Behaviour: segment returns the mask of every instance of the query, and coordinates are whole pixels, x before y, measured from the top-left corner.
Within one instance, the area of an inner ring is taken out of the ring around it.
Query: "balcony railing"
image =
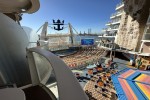
[[[117,9],[125,4],[122,2],[118,4],[117,3],[116,9]]]
[[[103,28],[102,31],[111,31],[111,28]]]
[[[110,30],[116,30],[116,31],[120,28],[113,28]]]
[[[118,29],[119,27],[119,25],[114,25],[116,26],[111,27],[111,29]]]
[[[116,30],[116,31],[120,28],[118,27],[113,27],[111,28],[103,28],[102,31],[104,32],[108,32]]]
[[[105,24],[108,25],[109,25],[113,22],[109,22],[107,23]]]
[[[108,28],[104,28],[101,30],[105,31],[109,29]]]
[[[120,18],[118,19],[112,20],[111,24],[120,22],[121,19]]]
[[[150,24],[150,14],[147,22],[147,24]]]
[[[97,46],[106,48],[111,49],[115,49],[115,44],[111,43],[101,43],[103,42],[99,43],[99,45]]]
[[[111,25],[112,24],[119,23],[121,19],[122,18],[117,18],[119,19],[115,19],[110,22],[109,22],[105,25]]]
[[[113,13],[110,18],[114,17],[120,14],[122,14],[123,11],[121,11],[119,12]]]
[[[143,40],[150,40],[150,34],[144,34]]]
[[[118,14],[116,13],[114,13],[110,16],[113,17],[114,17]]]

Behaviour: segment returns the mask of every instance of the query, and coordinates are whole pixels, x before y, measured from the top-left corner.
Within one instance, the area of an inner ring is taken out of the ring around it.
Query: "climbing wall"
[[[124,0],[125,5],[124,9],[124,13],[122,14],[121,23],[119,27],[118,36],[118,37],[116,41],[116,45],[117,44],[122,47],[132,51],[138,51],[140,47],[141,43],[141,40],[143,36],[144,30],[146,23],[147,18],[148,20],[149,10],[150,4],[148,4],[149,2],[149,0]]]

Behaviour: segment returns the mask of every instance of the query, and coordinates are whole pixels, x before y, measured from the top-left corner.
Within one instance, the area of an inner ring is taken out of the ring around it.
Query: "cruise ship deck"
[[[105,58],[110,60],[108,51],[103,49],[91,47],[87,47],[79,50],[72,54],[65,56],[61,58],[68,66],[71,69],[75,76],[78,80],[83,89],[88,96],[90,100],[128,100],[132,98],[134,100],[138,99],[145,100],[149,99],[148,93],[150,92],[148,89],[150,84],[149,85],[149,80],[145,80],[150,78],[150,71],[145,71],[137,70],[137,68],[135,68],[131,67],[129,61],[122,53],[118,53],[118,55],[116,51],[116,56],[111,63],[115,63],[118,67],[111,67],[114,65],[108,65],[107,67],[106,60],[103,62],[101,62],[101,59]],[[98,59],[92,59],[92,58],[96,58],[95,55],[97,55]],[[80,64],[75,64],[78,62]],[[88,58],[91,58],[91,59],[88,60]]]
[[[89,0],[86,1],[82,0],[74,0],[65,2],[60,0],[5,0],[0,0],[0,68],[0,100],[150,100],[150,0],[120,0],[121,2],[117,4],[118,0],[106,2],[106,0],[101,1],[99,0],[95,1]],[[102,33],[97,33],[97,29],[101,27],[98,22],[101,17],[104,17],[100,23],[104,22],[108,16],[103,15],[107,15],[107,11],[112,13],[112,7],[116,4],[115,12],[110,17],[110,21],[106,24],[106,28],[102,29]],[[21,16],[25,13],[30,14],[37,13],[32,16]],[[104,11],[106,9],[105,13],[98,13],[96,9]],[[37,25],[42,25],[36,32],[33,30],[39,26]],[[65,19],[50,19],[59,17]],[[89,28],[87,33],[85,32],[86,28]],[[40,23],[44,21],[44,24]],[[104,9],[100,7],[105,7]]]
[[[91,100],[130,100],[131,98],[134,100],[138,99],[143,100],[148,100],[149,98],[149,92],[150,92],[148,88],[150,87],[149,81],[150,73],[149,71],[143,71],[131,68],[129,68],[129,64],[128,66],[129,61],[120,59],[118,58],[114,58],[113,63],[114,61],[117,65],[117,68],[113,69],[108,69],[98,65],[92,65],[89,67],[88,65],[82,69],[76,69],[76,71],[72,70],[74,74],[77,78],[79,82],[90,99]]]

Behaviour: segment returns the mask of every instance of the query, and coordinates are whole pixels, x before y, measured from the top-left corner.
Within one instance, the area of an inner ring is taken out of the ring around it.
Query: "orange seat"
[[[88,70],[88,74],[91,74],[89,75],[93,74],[93,70]]]
[[[106,76],[109,77],[112,75],[109,73],[107,73]]]
[[[99,82],[96,84],[100,87],[104,86],[104,83],[103,82]]]
[[[97,68],[98,71],[102,71],[104,69],[100,68]]]
[[[106,81],[108,79],[106,77],[102,77],[103,81]]]

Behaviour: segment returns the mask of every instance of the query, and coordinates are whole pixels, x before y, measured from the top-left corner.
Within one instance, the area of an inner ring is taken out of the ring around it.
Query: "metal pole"
[[[111,48],[110,57],[111,59],[112,57],[112,50]]]
[[[71,45],[73,46],[74,43],[73,38],[73,32],[70,22],[69,25],[69,32],[71,40]]]

